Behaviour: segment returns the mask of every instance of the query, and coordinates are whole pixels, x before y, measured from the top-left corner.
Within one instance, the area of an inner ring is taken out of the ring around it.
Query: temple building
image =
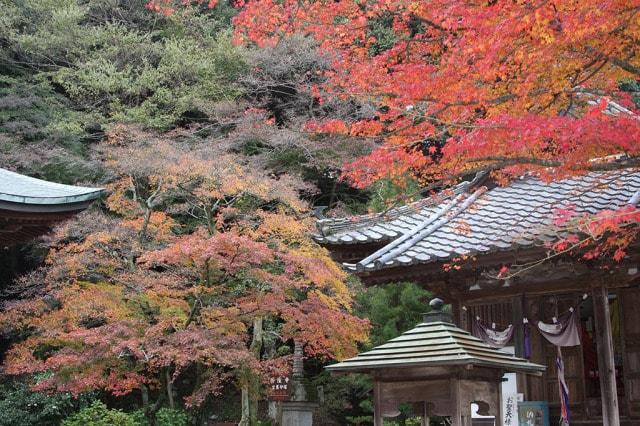
[[[67,185],[45,181],[6,170],[0,168],[0,247],[4,248],[25,242],[47,233],[57,224],[86,209],[89,205],[103,194],[103,189]]]
[[[640,424],[640,274],[638,267],[640,254],[637,245],[631,246],[619,262],[610,261],[611,256],[589,259],[579,255],[554,252],[549,247],[572,231],[570,225],[604,211],[637,205],[640,200],[640,172],[636,168],[606,172],[595,172],[582,176],[549,183],[532,176],[517,179],[501,187],[483,174],[450,190],[383,213],[336,219],[319,219],[316,241],[329,249],[333,257],[368,285],[389,285],[401,281],[413,281],[451,304],[455,325],[547,369],[537,377],[518,373],[516,383],[521,405],[542,401],[549,409],[552,424],[562,418],[576,425],[599,425]],[[572,212],[560,228],[557,219],[560,212]],[[509,265],[509,280],[500,276]]]

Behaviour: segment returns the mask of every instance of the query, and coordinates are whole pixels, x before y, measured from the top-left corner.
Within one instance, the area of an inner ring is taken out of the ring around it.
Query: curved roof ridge
[[[456,199],[458,201],[445,211],[433,216],[431,220],[427,222],[422,226],[410,231],[401,238],[395,240],[378,251],[383,253],[372,260],[373,262],[376,267],[380,267],[390,260],[410,249],[417,243],[440,228],[465,210],[477,200],[487,189],[486,187],[481,187],[472,194],[467,197],[461,204],[457,203],[461,200]],[[360,270],[364,270],[371,260],[366,258],[356,264],[356,268]],[[448,211],[451,211],[451,215],[447,216]]]
[[[483,172],[480,172],[475,175],[474,180],[461,182],[453,187],[442,191],[433,195],[405,205],[389,209],[382,212],[351,216],[352,217],[332,218],[325,218],[317,220],[316,225],[320,233],[320,238],[329,236],[344,230],[349,229],[355,231],[362,228],[372,227],[378,224],[387,222],[403,216],[414,214],[420,214],[421,210],[427,207],[434,207],[448,200],[466,192],[470,188],[478,184],[487,174]]]

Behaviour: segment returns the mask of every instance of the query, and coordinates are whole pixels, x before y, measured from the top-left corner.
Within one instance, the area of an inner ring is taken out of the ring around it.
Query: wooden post
[[[471,331],[468,323],[468,314],[467,309],[468,309],[465,305],[465,301],[461,299],[457,299],[454,306],[458,305],[457,306],[457,310],[458,311],[454,310],[455,315],[454,318],[455,325],[464,330]]]
[[[518,357],[524,358],[525,337],[523,320],[524,320],[525,295],[515,295],[512,300],[512,322],[514,329],[513,343],[515,351],[514,354]],[[527,374],[517,373],[516,376],[516,390],[520,393],[526,394],[527,384],[528,379]]]
[[[421,425],[422,426],[430,426],[430,415],[428,407],[428,402],[424,400],[423,405]]]
[[[503,426],[504,424],[504,416],[502,402],[503,397],[502,392],[502,383],[501,381],[497,383],[497,401],[496,414],[495,425],[498,426]],[[517,410],[517,406],[515,409]]]
[[[451,304],[452,308],[452,316],[453,322],[456,326],[460,326],[461,312],[461,306],[460,301],[456,300]]]
[[[458,378],[452,378],[450,382],[450,398],[452,407],[451,418],[451,426],[464,426],[462,416],[461,403],[460,386]]]
[[[383,426],[382,407],[382,402],[381,381],[375,381],[374,384],[374,426]]]
[[[602,405],[603,421],[603,426],[619,426],[620,424],[614,361],[614,355],[608,298],[608,293],[606,287],[600,287],[593,290],[593,302],[596,333],[596,340],[598,356],[598,365]]]

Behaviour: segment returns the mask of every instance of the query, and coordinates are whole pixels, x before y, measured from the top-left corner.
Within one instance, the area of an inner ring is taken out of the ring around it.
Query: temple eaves
[[[94,201],[104,194],[104,189],[67,185],[45,181],[0,168],[0,246],[5,247],[28,241],[50,231],[55,224],[66,220],[85,209]]]
[[[368,215],[337,219],[322,219],[317,222],[320,233],[313,236],[316,241],[332,250],[350,251],[352,247],[369,244],[377,247],[374,253],[365,256],[357,263],[344,263],[346,268],[355,272],[362,273],[395,267],[440,262],[449,262],[455,259],[523,248],[541,247],[563,237],[554,222],[560,209],[570,211],[576,218],[622,207],[629,204],[637,205],[640,200],[640,172],[637,168],[602,172],[592,172],[585,175],[553,182],[545,182],[533,176],[528,176],[514,180],[507,185],[485,189],[482,182],[462,185],[444,195],[437,195],[390,211],[382,215]]]

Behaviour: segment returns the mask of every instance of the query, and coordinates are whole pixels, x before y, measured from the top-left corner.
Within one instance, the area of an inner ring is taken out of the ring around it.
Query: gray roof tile
[[[460,211],[453,209],[441,217],[435,217],[446,203],[456,203],[458,199],[451,196],[426,199],[413,204],[395,209],[382,215],[371,215],[342,219],[325,219],[317,222],[321,233],[314,238],[321,244],[348,244],[382,241],[390,242],[406,234],[418,234],[420,225],[430,220],[446,218],[442,224],[408,246],[404,243],[403,250],[381,264],[372,258],[370,264],[360,265],[365,271],[399,265],[440,261],[461,255],[511,249],[520,246],[540,245],[558,238],[561,232],[552,223],[558,208],[573,208],[576,215],[595,214],[603,210],[619,208],[628,203],[640,189],[640,172],[634,169],[610,172],[597,172],[556,182],[547,183],[533,177],[527,177],[515,180],[505,187],[496,187],[481,193],[475,201]],[[455,194],[474,192],[475,188],[469,185]]]

